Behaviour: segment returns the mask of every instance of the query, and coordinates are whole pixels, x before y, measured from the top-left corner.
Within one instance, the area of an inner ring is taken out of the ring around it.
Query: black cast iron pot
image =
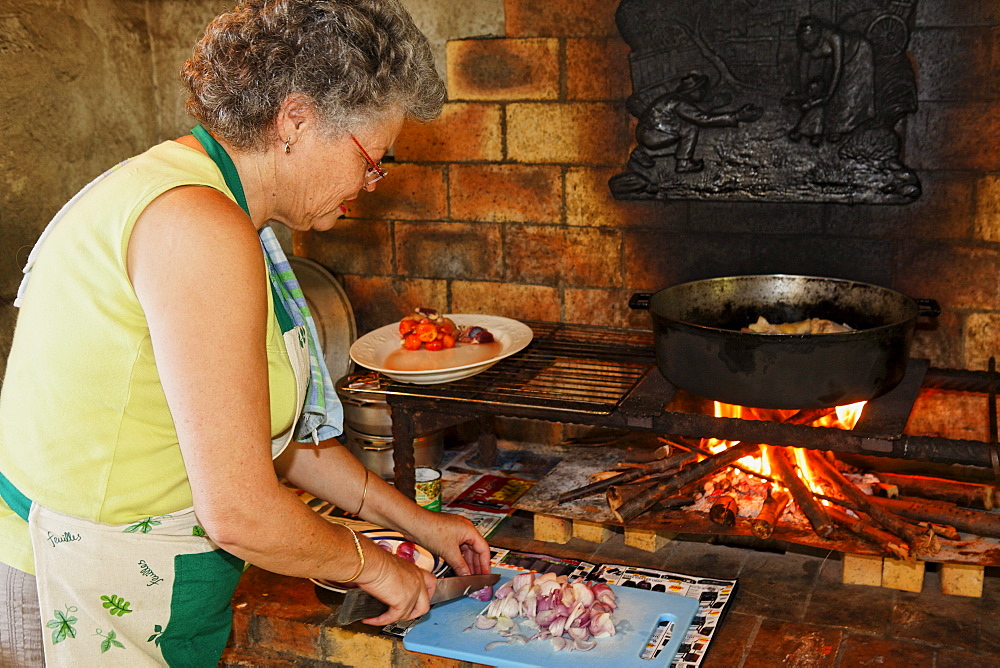
[[[917,317],[939,315],[940,309],[934,300],[917,300],[880,286],[840,279],[787,275],[752,275],[708,279],[676,285],[653,293],[634,293],[628,305],[634,309],[648,309],[653,319],[657,366],[666,379],[678,387],[698,395],[730,404],[773,409],[825,408],[871,399],[893,389],[904,376]],[[774,324],[795,322],[818,317],[849,325],[855,331],[825,334],[762,334],[738,331],[756,321],[761,315]]]

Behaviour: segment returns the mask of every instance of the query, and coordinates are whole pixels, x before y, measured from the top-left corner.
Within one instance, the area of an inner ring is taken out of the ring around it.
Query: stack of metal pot
[[[350,376],[346,376],[335,382],[335,388],[344,408],[344,442],[354,455],[370,470],[385,479],[392,479],[394,475],[392,424],[390,409],[384,395],[368,392],[358,392],[347,387]],[[437,431],[428,434],[414,436],[414,445],[415,466],[438,468],[443,452],[443,431]]]

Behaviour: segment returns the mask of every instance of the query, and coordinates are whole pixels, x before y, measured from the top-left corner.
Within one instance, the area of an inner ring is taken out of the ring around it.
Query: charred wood
[[[967,483],[936,478],[885,473],[873,473],[881,482],[897,487],[901,495],[951,502],[960,506],[985,510],[992,510],[996,504],[996,488],[990,485]]]
[[[823,507],[815,497],[804,481],[797,475],[790,450],[779,447],[769,447],[768,453],[779,477],[800,509],[809,521],[817,535],[823,538],[828,538],[833,532],[835,528]]]
[[[920,500],[908,498],[892,499],[877,498],[873,501],[880,506],[901,516],[913,520],[947,525],[953,527],[959,531],[985,537],[1000,538],[1000,515],[957,507],[940,502],[924,503]]]
[[[838,508],[829,507],[827,510],[831,519],[837,524],[876,546],[887,556],[899,559],[910,559],[911,557],[908,545],[902,542],[897,536],[877,528],[861,519],[850,515]]]
[[[931,556],[940,552],[940,544],[935,533],[928,527],[917,527],[877,503],[876,498],[866,494],[850,481],[824,456],[810,456],[809,461],[817,468],[819,473],[844,496],[885,529],[907,542],[913,554],[919,556]]]
[[[737,515],[738,517],[739,507],[736,499],[728,495],[722,495],[716,501],[710,509],[709,516],[711,520],[717,524],[728,527],[735,526]]]
[[[779,490],[770,490],[757,517],[752,520],[750,524],[752,533],[758,538],[765,539],[770,537],[790,498],[787,492]]]
[[[695,458],[691,453],[684,452],[635,468],[631,469],[603,480],[591,483],[582,487],[564,492],[557,497],[558,504],[563,503],[607,490],[612,487],[624,485],[648,476],[674,471],[684,464]]]
[[[620,494],[621,486],[609,488],[607,495],[609,506],[618,521],[627,522],[647,511],[661,499],[672,495],[690,483],[697,481],[721,468],[730,464],[745,456],[759,452],[759,445],[755,443],[741,443],[696,463],[686,466],[670,479],[646,489],[640,494],[627,500]]]

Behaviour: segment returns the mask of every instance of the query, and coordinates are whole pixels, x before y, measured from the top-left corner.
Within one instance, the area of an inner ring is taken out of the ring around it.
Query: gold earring
[[[289,136],[286,140],[284,148],[284,153],[289,155],[290,151],[290,146],[291,136]]]

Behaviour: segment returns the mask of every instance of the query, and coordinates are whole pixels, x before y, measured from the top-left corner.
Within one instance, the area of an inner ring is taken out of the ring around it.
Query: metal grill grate
[[[522,406],[578,413],[609,414],[613,412],[655,362],[652,334],[648,331],[594,326],[524,321],[534,331],[534,338],[527,348],[475,376],[441,385],[414,385],[395,381],[382,377],[378,388],[370,391],[383,394],[513,406]]]

